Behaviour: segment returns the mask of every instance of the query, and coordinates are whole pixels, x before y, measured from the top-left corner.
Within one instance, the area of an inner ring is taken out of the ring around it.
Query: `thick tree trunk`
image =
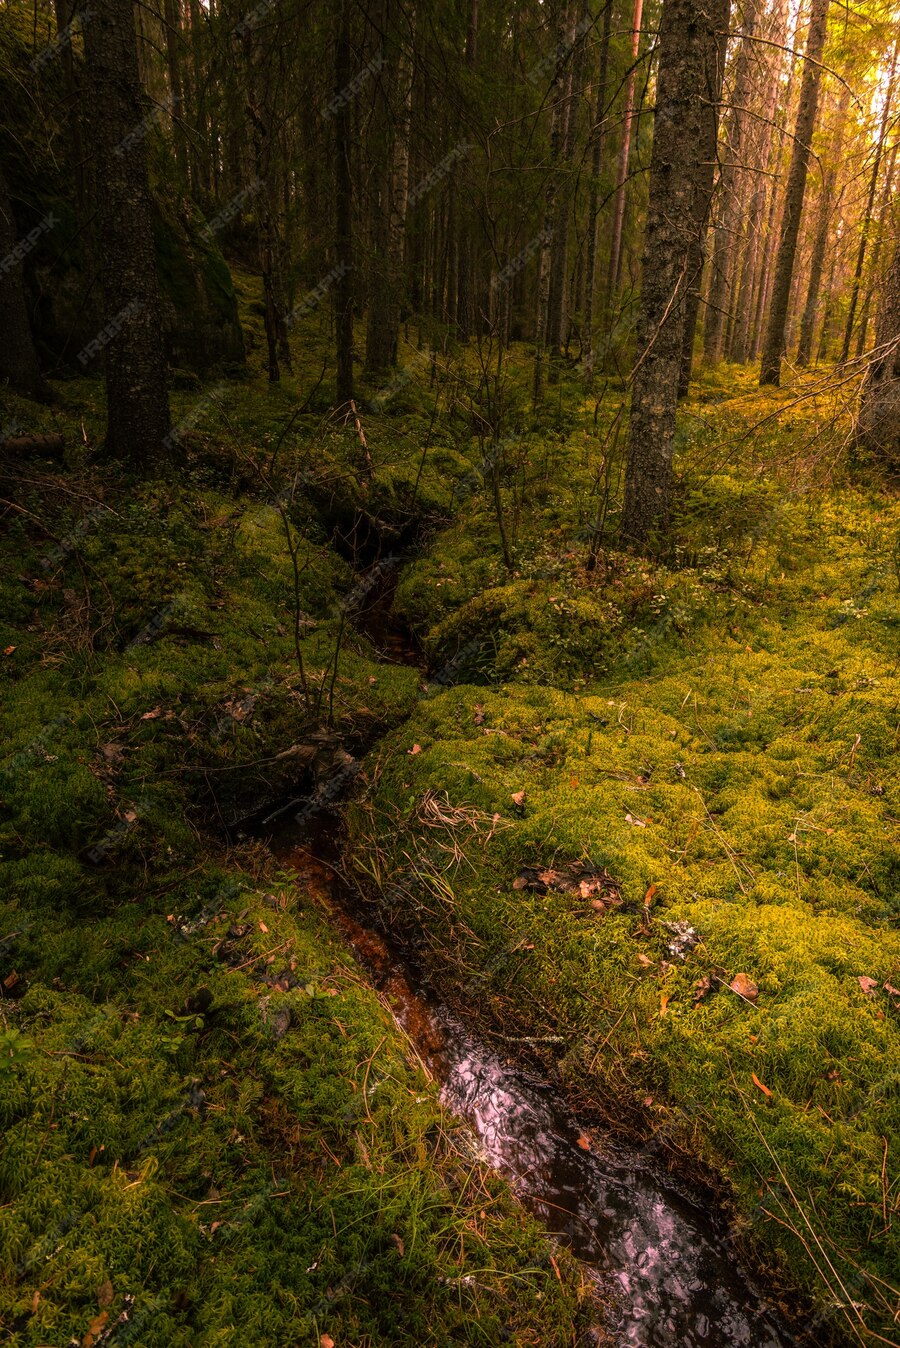
[[[821,63],[827,31],[828,0],[813,0],[807,41],[803,74],[778,248],[760,376],[760,385],[776,385],[780,384],[781,363],[784,352],[787,318],[797,245],[811,152],[811,142],[815,128],[821,73]]]
[[[700,152],[695,171],[695,196],[696,232],[691,244],[688,260],[688,286],[686,295],[682,360],[678,389],[679,397],[686,396],[690,383],[695,335],[701,296],[701,282],[705,259],[705,246],[712,203],[718,154],[718,125],[730,12],[730,0],[707,0],[710,27],[703,56],[702,84],[700,88],[701,108],[701,129]]]
[[[105,327],[78,357],[84,366],[93,356],[104,350],[108,416],[106,445],[110,452],[145,470],[153,466],[166,449],[170,422],[160,300],[152,231],[152,204],[147,176],[146,137],[152,124],[139,87],[133,0],[92,0],[90,19],[83,28],[91,139],[98,188],[97,235],[103,288]]]
[[[703,0],[664,0],[660,27],[656,103],[637,343],[638,357],[633,380],[624,506],[621,531],[624,541],[643,548],[665,536],[670,523],[672,462],[678,382],[682,364],[689,258],[698,238],[697,168],[703,153],[705,128],[702,98],[708,55],[720,27],[720,8]]]
[[[0,379],[18,391],[44,401],[49,399],[50,389],[42,377],[30,327],[22,276],[22,259],[28,250],[28,240],[18,240],[8,188],[0,165],[0,331],[3,335],[0,345]],[[44,232],[39,225],[36,231]]]
[[[858,439],[866,448],[894,467],[900,466],[900,239],[896,239],[891,268],[884,283],[880,299],[875,348],[871,356],[871,363],[863,391],[857,428]]]

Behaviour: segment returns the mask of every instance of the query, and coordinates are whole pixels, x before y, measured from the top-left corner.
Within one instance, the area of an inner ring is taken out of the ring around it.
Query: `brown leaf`
[[[672,994],[661,994],[660,1003],[660,1018],[664,1017],[667,1013],[667,1008]]]
[[[3,652],[4,656],[9,656],[15,651],[16,647],[15,645],[10,645],[5,648]]]
[[[159,705],[141,716],[141,720],[144,721],[155,719],[161,715],[161,708]]]
[[[755,1073],[751,1073],[751,1077],[753,1082],[762,1093],[767,1097],[772,1097],[772,1091],[762,1083]]]
[[[644,897],[644,906],[649,907],[652,903],[654,897],[658,891],[658,886],[654,883],[649,886]]]
[[[642,820],[626,812],[625,818],[625,822],[633,826],[644,828],[646,827],[646,823]]]
[[[401,1237],[395,1232],[391,1234],[391,1240],[401,1257],[404,1255],[405,1251],[404,1243]]]
[[[590,1140],[586,1135],[582,1134],[578,1136],[577,1142],[578,1146],[584,1150],[590,1150],[591,1146]]]
[[[323,1333],[320,1337],[320,1348],[335,1348],[335,1343],[332,1337],[328,1333]]]
[[[900,990],[888,982],[883,983],[883,989],[889,993],[892,996],[900,997]]]
[[[756,1001],[759,991],[757,986],[749,976],[743,973],[738,973],[729,985],[730,989],[739,996],[749,1001]]]
[[[81,1342],[83,1348],[90,1348],[94,1342],[97,1335],[101,1333],[109,1317],[108,1312],[104,1310],[90,1323],[88,1330]]]
[[[516,806],[520,808],[524,807],[526,796],[526,790],[522,790],[511,794],[511,799]]]
[[[702,976],[694,985],[694,989],[693,1000],[695,1005],[701,1001],[711,989],[711,983],[708,976]]]
[[[652,967],[653,962],[645,953],[639,953],[637,958],[639,963],[644,967]]]
[[[97,1289],[97,1297],[98,1305],[102,1308],[109,1306],[112,1302],[114,1293],[111,1281],[107,1278]]]
[[[870,997],[874,996],[874,993],[877,988],[877,980],[868,976],[858,976],[858,983],[865,994]]]

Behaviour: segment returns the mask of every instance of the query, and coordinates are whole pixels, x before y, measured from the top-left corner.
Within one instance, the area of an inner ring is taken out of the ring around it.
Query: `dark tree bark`
[[[810,363],[816,318],[818,310],[828,237],[834,210],[834,196],[838,165],[840,158],[850,92],[848,87],[843,92],[836,114],[837,119],[821,187],[818,218],[811,256],[806,299],[800,325],[796,362],[798,366],[805,367]]]
[[[811,153],[811,142],[815,128],[821,75],[821,63],[827,31],[828,0],[813,0],[789,172],[760,375],[760,385],[779,385],[796,251]]]
[[[643,0],[634,0],[631,39],[631,65],[626,81],[624,100],[623,119],[615,193],[613,201],[614,211],[610,249],[608,284],[608,303],[611,311],[619,287],[628,173],[634,116],[636,69],[639,52]]]
[[[845,325],[842,349],[840,358],[842,363],[848,360],[872,222],[878,178],[888,132],[891,104],[893,97],[900,39],[894,45],[888,88],[883,105],[880,132],[871,169],[866,205],[863,218],[851,290],[851,298]]]
[[[891,267],[883,286],[880,301],[875,346],[863,391],[857,428],[858,438],[865,447],[896,468],[900,461],[900,239],[897,239]]]
[[[686,295],[682,360],[678,389],[679,398],[688,393],[692,366],[694,342],[701,296],[701,281],[705,259],[705,246],[713,196],[718,150],[718,126],[730,11],[730,0],[708,0],[710,28],[707,34],[700,91],[701,105],[701,129],[700,152],[695,171],[695,187],[694,206],[696,218],[696,230],[688,256],[688,286]]]
[[[170,422],[160,300],[152,231],[152,206],[147,173],[146,138],[156,116],[146,108],[139,84],[133,0],[93,0],[90,21],[84,25],[84,45],[90,112],[90,132],[97,186],[97,235],[104,300],[105,328],[79,357],[85,365],[95,350],[104,350],[108,416],[106,448],[141,469],[150,468],[165,451]]]
[[[18,391],[45,401],[50,398],[50,389],[42,377],[30,327],[22,276],[22,258],[28,248],[28,240],[19,240],[6,181],[0,165],[0,331],[3,335],[0,341],[0,379]]]
[[[585,388],[589,391],[593,387],[594,369],[593,326],[593,310],[596,281],[596,264],[600,185],[605,143],[605,128],[612,7],[612,0],[605,1],[598,70],[596,102],[590,138],[591,158],[591,179],[588,208],[587,259],[584,282],[584,354],[583,363]]]
[[[656,103],[637,343],[638,358],[633,380],[624,506],[621,529],[625,542],[642,547],[666,535],[670,521],[672,462],[678,384],[682,363],[689,260],[698,238],[698,164],[702,158],[705,132],[702,96],[709,51],[717,38],[721,20],[720,6],[705,0],[664,0],[660,26]]]
[[[335,138],[336,258],[338,277],[335,290],[336,324],[336,398],[339,405],[349,402],[354,396],[353,320],[354,316],[353,224],[353,183],[351,161],[351,129],[349,100],[343,95],[351,80],[351,0],[340,0],[338,26],[335,50],[335,97],[339,103],[334,115]]]

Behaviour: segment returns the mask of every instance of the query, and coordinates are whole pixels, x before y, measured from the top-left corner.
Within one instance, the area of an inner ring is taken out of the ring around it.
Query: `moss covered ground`
[[[663,561],[647,562],[616,552],[610,526],[590,568],[586,564],[592,519],[621,468],[613,398],[556,435],[528,437],[505,454],[496,493],[486,481],[466,491],[453,524],[438,533],[401,581],[397,601],[421,637],[435,673],[413,716],[372,753],[352,819],[359,871],[392,922],[413,929],[449,996],[459,987],[487,1022],[515,1036],[563,1036],[555,1067],[573,1099],[689,1164],[705,1162],[728,1183],[748,1245],[820,1305],[817,1336],[895,1343],[900,1294],[900,935],[897,928],[900,693],[897,490],[853,455],[848,412],[820,380],[760,399],[747,371],[727,369],[698,386],[682,415],[675,544]]]
[[[0,622],[0,1315],[4,1340],[23,1347],[69,1342],[156,1345],[574,1344],[592,1317],[591,1296],[570,1259],[551,1246],[479,1161],[395,1026],[386,1003],[364,980],[299,876],[281,873],[260,844],[229,843],[226,825],[259,802],[295,786],[332,781],[346,751],[403,722],[418,698],[418,670],[383,664],[347,618],[379,537],[387,551],[422,519],[449,515],[450,483],[469,469],[449,437],[421,461],[433,394],[428,380],[370,417],[365,455],[355,427],[333,421],[311,397],[328,337],[316,315],[303,326],[297,376],[272,389],[261,380],[255,281],[237,275],[249,355],[247,378],[172,389],[173,413],[180,427],[178,465],[163,478],[139,483],[102,458],[102,387],[94,380],[62,384],[51,408],[4,396],[3,433],[61,431],[67,448],[57,461],[3,454]]]

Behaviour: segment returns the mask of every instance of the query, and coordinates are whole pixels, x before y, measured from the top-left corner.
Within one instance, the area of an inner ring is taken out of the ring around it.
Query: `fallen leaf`
[[[97,1297],[98,1305],[102,1308],[109,1306],[113,1299],[113,1287],[111,1281],[107,1278],[97,1289]]]
[[[320,1348],[335,1348],[335,1342],[329,1334],[325,1333],[320,1336]]]
[[[81,1340],[82,1348],[90,1348],[94,1342],[96,1337],[101,1333],[109,1317],[108,1312],[104,1310],[91,1322],[87,1332]]]
[[[660,1018],[664,1017],[667,1013],[667,1009],[670,999],[671,994],[662,994],[660,1000]]]
[[[396,1232],[391,1234],[391,1240],[401,1257],[405,1252],[405,1247],[402,1239]]]
[[[645,953],[638,953],[638,962],[644,967],[652,967],[653,962]]]
[[[900,990],[888,982],[883,983],[883,989],[889,993],[892,996],[900,997]]]
[[[516,806],[520,808],[524,807],[526,796],[525,789],[511,794],[511,799]]]
[[[16,645],[10,645],[4,649],[3,654],[7,656],[11,655],[16,649]]]
[[[422,752],[421,746],[418,744],[414,744],[411,749],[406,752],[410,755],[416,755]]]
[[[590,1150],[591,1146],[590,1140],[585,1134],[580,1134],[577,1140],[577,1145],[584,1150]]]
[[[711,983],[708,976],[702,976],[694,985],[693,1001],[695,1005],[701,1001],[711,989]]]
[[[877,988],[877,980],[868,976],[858,976],[858,983],[865,994],[870,997],[874,996],[874,993]]]
[[[751,1073],[751,1077],[753,1082],[759,1090],[763,1092],[766,1097],[772,1097],[772,1091],[762,1083],[755,1073]]]
[[[743,973],[738,973],[729,985],[730,989],[739,996],[749,1001],[755,1001],[758,996],[758,987],[749,976]]]
[[[649,907],[651,904],[655,895],[658,891],[658,886],[654,883],[649,886],[644,897],[644,907]]]
[[[141,716],[141,720],[144,721],[155,719],[161,715],[161,707],[159,705]]]
[[[260,931],[267,934],[269,930],[266,924],[261,920],[259,920],[258,924]]]
[[[626,813],[625,818],[625,822],[633,826],[644,828],[646,827],[646,823],[640,819],[631,815],[630,813]]]

